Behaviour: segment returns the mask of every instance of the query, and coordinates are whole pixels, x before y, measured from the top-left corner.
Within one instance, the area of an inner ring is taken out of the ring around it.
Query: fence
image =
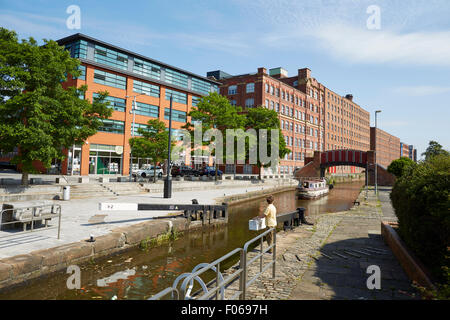
[[[238,298],[245,299],[247,287],[249,286],[257,279],[268,269],[272,266],[272,277],[275,277],[276,269],[276,230],[271,228],[258,236],[246,242],[243,248],[237,248],[211,263],[202,263],[193,268],[192,273],[184,273],[177,277],[172,286],[151,297],[149,300],[158,300],[166,296],[171,293],[171,299],[182,299],[189,300],[194,299],[194,295],[198,300],[216,299],[225,300],[225,290],[235,281],[239,280],[239,289],[228,299],[233,300]],[[239,269],[224,277],[220,270],[221,263],[238,254],[240,255]],[[260,260],[260,267],[259,272],[247,281],[248,271],[249,266],[259,258]],[[251,245],[260,239],[260,250],[258,254],[249,261],[247,261],[247,256]],[[273,240],[272,245],[263,250],[263,238],[272,232]],[[215,278],[206,284],[200,276],[209,271],[215,272]],[[263,266],[263,255],[273,248],[272,258],[267,264]],[[191,295],[192,290],[194,286],[194,281],[200,285],[201,290]],[[178,285],[181,281],[180,289],[178,291]],[[173,296],[176,292],[176,298]]]
[[[35,221],[45,221],[45,229],[37,229],[40,230],[47,230],[55,227],[48,227],[48,221],[54,218],[58,217],[58,230],[57,239],[60,239],[61,211],[61,205],[57,204],[42,204],[40,205],[28,205],[24,206],[14,205],[4,205],[2,210],[0,212],[0,231],[4,225],[13,225],[19,223],[23,223],[23,232],[16,232],[11,235],[14,235],[25,232],[32,232],[36,230],[35,227]],[[27,225],[30,224],[30,229],[27,231]]]

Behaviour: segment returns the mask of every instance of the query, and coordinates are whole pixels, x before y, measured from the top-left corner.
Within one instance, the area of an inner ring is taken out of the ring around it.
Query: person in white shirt
[[[265,218],[265,222],[267,227],[271,228],[275,228],[277,226],[277,222],[276,217],[277,212],[276,208],[273,203],[275,198],[271,195],[266,198],[268,205],[264,212],[259,215],[260,218]],[[270,233],[266,235],[266,239],[268,246],[272,246],[273,236],[273,235],[274,234]],[[272,253],[272,252],[271,248],[268,252],[268,253]]]

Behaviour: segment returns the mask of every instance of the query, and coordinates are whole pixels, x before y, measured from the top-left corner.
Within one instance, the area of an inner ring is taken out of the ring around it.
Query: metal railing
[[[41,205],[35,205],[25,206],[6,208],[0,211],[0,231],[4,225],[13,225],[19,223],[23,223],[23,232],[16,232],[11,235],[15,235],[27,232],[39,231],[51,229],[56,227],[48,227],[48,221],[54,218],[58,217],[58,224],[57,228],[58,230],[57,239],[60,239],[61,211],[61,204],[43,204]],[[45,220],[45,228],[41,229],[35,229],[34,226],[36,221],[41,221]],[[27,224],[31,224],[30,230],[27,230]]]
[[[233,300],[238,298],[245,299],[246,292],[247,288],[269,268],[272,267],[272,277],[275,278],[276,268],[276,232],[275,228],[271,228],[258,236],[246,242],[243,248],[237,248],[211,263],[202,263],[198,265],[189,273],[184,273],[177,277],[172,286],[152,296],[149,300],[158,300],[172,293],[171,299],[174,299],[173,292],[176,292],[177,299],[193,300],[191,299],[205,300],[209,299],[225,300],[225,290],[233,283],[239,279],[239,289],[228,299]],[[236,271],[224,277],[220,270],[221,263],[222,263],[236,254],[240,254],[239,266]],[[259,240],[261,241],[261,248],[259,253],[247,263],[247,255],[252,244]],[[259,258],[260,260],[260,271],[247,282],[248,267]],[[272,245],[263,251],[263,238],[272,232],[273,240]],[[263,255],[273,248],[273,253],[271,261],[263,267]],[[215,278],[207,283],[200,277],[209,271],[215,272]],[[191,295],[192,290],[194,286],[194,281],[200,285],[201,289],[195,293]],[[182,281],[180,289],[178,292],[178,285]]]
[[[243,266],[242,267],[245,271],[243,277],[243,290],[241,298],[245,301],[246,292],[246,288],[250,285],[269,268],[272,266],[272,278],[275,278],[276,270],[276,232],[275,228],[271,228],[258,236],[248,241],[244,246],[243,252],[244,252]],[[249,261],[247,263],[247,255],[250,245],[260,239],[260,250],[258,254]],[[259,272],[255,275],[247,282],[248,266],[255,262],[259,257],[260,265]],[[272,260],[267,264],[263,268],[263,258],[264,254],[272,249]],[[272,245],[263,250],[264,237],[271,233],[272,235]]]

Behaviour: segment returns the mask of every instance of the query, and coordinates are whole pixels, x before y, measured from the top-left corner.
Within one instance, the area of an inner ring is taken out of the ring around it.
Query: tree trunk
[[[153,182],[156,183],[156,161],[154,164],[154,173]]]
[[[218,179],[218,167],[216,163],[215,165],[215,181],[219,180]]]
[[[24,186],[28,186],[29,184],[28,177],[29,179],[29,173],[24,171],[22,173],[21,185]]]

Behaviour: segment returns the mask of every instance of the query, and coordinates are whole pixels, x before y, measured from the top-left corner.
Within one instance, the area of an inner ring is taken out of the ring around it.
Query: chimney
[[[299,69],[298,72],[298,77],[301,79],[307,79],[311,78],[311,70],[308,68],[302,68],[304,69]]]
[[[258,74],[267,74],[267,69],[263,67],[259,67],[261,68],[258,68]]]

